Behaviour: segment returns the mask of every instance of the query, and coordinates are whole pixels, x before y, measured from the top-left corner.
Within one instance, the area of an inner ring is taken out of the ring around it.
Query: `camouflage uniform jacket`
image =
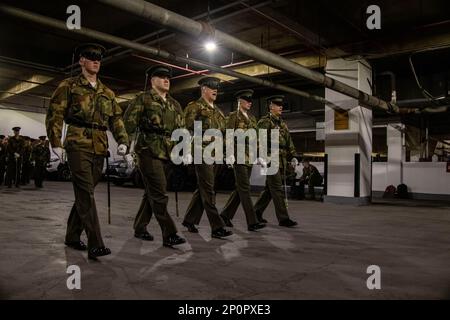
[[[108,148],[108,137],[105,129],[109,128],[118,144],[129,145],[128,138],[122,119],[122,112],[120,107],[117,103],[113,92],[97,79],[97,89],[93,88],[85,77],[81,75],[63,80],[53,94],[50,103],[47,113],[46,120],[47,135],[52,147],[61,147],[61,141],[63,122],[69,123],[64,144],[65,149],[69,152],[74,151],[82,151],[102,155],[106,155]]]
[[[268,155],[270,155],[270,143],[271,129],[279,129],[279,146],[280,168],[284,168],[291,159],[295,156],[296,152],[295,146],[289,132],[289,130],[285,122],[280,118],[269,113],[260,119],[258,123],[258,129],[267,129],[267,136],[269,140],[268,144]]]
[[[229,113],[226,124],[226,129],[236,129],[234,130],[241,129],[247,131],[248,129],[252,129],[257,130],[257,121],[255,117],[249,113],[247,113],[247,117],[240,111],[234,111]],[[249,142],[247,137],[245,140],[245,157],[246,165],[251,166],[252,164],[250,161],[248,142]],[[235,151],[234,155],[237,162],[237,153],[236,155],[238,145],[237,144],[237,139],[235,139]],[[254,155],[256,160],[257,154]]]
[[[186,127],[189,131],[194,132],[194,121],[202,121],[202,133],[209,129],[216,129],[221,130],[223,135],[225,132],[226,122],[226,118],[220,109],[216,106],[212,106],[206,102],[203,98],[198,99],[198,100],[190,102],[187,106],[184,111],[185,123]],[[203,147],[209,145],[212,140],[210,141],[203,140]]]
[[[37,163],[42,163],[47,164],[50,160],[50,151],[48,147],[45,143],[39,143],[33,147],[32,156],[32,160],[36,162]]]
[[[124,116],[124,121],[126,129],[130,136],[136,139],[135,151],[138,152],[147,148],[151,153],[152,157],[163,160],[170,160],[170,154],[175,143],[171,139],[171,135],[174,130],[183,127],[183,118],[181,106],[175,99],[167,94],[166,101],[153,89],[143,94],[139,95],[130,105],[127,109]]]

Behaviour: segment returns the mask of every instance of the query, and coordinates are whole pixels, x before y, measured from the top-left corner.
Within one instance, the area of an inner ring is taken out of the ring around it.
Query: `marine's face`
[[[218,91],[217,89],[212,89],[206,86],[203,86],[202,89],[202,94],[205,99],[209,101],[216,101],[217,97]]]
[[[309,168],[309,162],[303,162],[303,167],[305,168]]]
[[[283,108],[281,105],[278,105],[272,102],[270,105],[270,110],[273,115],[277,116],[281,116]]]
[[[154,76],[151,78],[151,82],[152,88],[153,88],[159,91],[166,92],[168,92],[170,89],[170,80],[168,76]]]
[[[19,136],[20,132],[19,130],[15,131],[14,132],[14,136],[17,136],[15,137]]]
[[[79,63],[81,67],[91,74],[96,74],[99,72],[101,64],[101,61],[99,60],[90,60],[84,57],[80,57]]]
[[[240,108],[244,111],[248,111],[250,110],[252,106],[252,102],[250,101],[248,101],[244,99],[239,99]]]

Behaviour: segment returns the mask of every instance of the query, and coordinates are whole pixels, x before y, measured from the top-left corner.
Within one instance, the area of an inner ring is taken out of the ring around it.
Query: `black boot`
[[[281,226],[288,227],[292,227],[297,225],[297,222],[294,221],[288,218],[288,219],[283,220],[279,222],[280,227]]]
[[[167,239],[163,240],[163,246],[170,247],[181,244],[185,243],[186,241],[185,239],[180,237],[176,234],[170,235]]]
[[[153,241],[154,239],[154,238],[149,232],[145,231],[146,232],[136,233],[136,231],[134,235],[137,239],[138,238],[142,240],[149,241]]]
[[[65,245],[76,250],[78,250],[83,251],[87,249],[86,245],[81,240],[79,241],[70,241],[72,242],[65,241]]]
[[[229,236],[233,234],[233,232],[225,229],[222,227],[212,231],[212,237],[215,238],[223,238]]]
[[[92,248],[88,250],[88,258],[92,260],[97,260],[97,257],[104,256],[111,254],[111,250],[109,248],[103,247],[99,247],[101,248]]]
[[[266,225],[262,223],[257,223],[249,225],[248,226],[248,231],[256,231],[256,230],[264,228]]]
[[[194,233],[198,233],[198,229],[196,228],[194,224],[189,223],[185,222],[184,222],[181,224],[187,228],[189,232]]]

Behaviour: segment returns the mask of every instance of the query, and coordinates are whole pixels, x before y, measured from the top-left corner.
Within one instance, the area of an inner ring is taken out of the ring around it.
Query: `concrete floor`
[[[113,253],[97,262],[88,261],[85,253],[66,248],[63,244],[66,220],[73,201],[72,184],[61,182],[46,182],[44,190],[36,190],[30,186],[19,190],[0,187],[0,297],[4,299],[341,299],[450,299],[450,204],[407,202],[378,203],[364,207],[357,207],[306,201],[290,201],[289,206],[291,217],[299,222],[299,228],[287,229],[278,226],[271,205],[265,215],[269,222],[268,227],[256,233],[247,232],[243,212],[239,211],[235,219],[235,234],[227,240],[211,239],[206,214],[202,220],[199,234],[188,234],[181,225],[181,218],[175,217],[174,195],[170,194],[170,211],[188,243],[175,249],[162,247],[161,232],[155,220],[150,223],[149,231],[156,236],[154,242],[143,242],[133,237],[132,224],[143,190],[139,189],[112,186],[112,224],[107,226],[106,183],[98,185],[96,196],[105,241]],[[366,286],[367,275],[366,270],[369,265],[378,265],[381,269],[381,290],[368,290]],[[67,266],[75,264],[81,268],[81,290],[67,290]],[[191,193],[181,193],[180,198],[181,216],[190,199]],[[217,194],[218,208],[223,206],[227,198],[227,194]]]

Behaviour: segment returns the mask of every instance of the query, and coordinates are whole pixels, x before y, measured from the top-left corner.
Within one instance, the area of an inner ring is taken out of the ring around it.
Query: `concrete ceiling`
[[[151,2],[186,16],[200,20],[209,20],[216,28],[271,51],[285,56],[311,68],[321,71],[327,58],[339,56],[364,56],[372,61],[376,71],[394,70],[405,63],[410,52],[431,47],[450,45],[450,21],[446,10],[448,1],[438,0],[428,1],[418,0],[376,1],[382,12],[382,30],[370,31],[365,26],[366,15],[365,10],[373,1],[333,1],[261,0],[231,1],[172,0]],[[59,31],[2,15],[0,58],[0,104],[9,107],[33,109],[43,112],[54,89],[62,79],[69,76],[73,49],[81,43],[93,40],[72,33]],[[10,0],[2,2],[63,21],[67,18],[66,9],[71,4],[79,5],[82,12],[82,25],[107,33],[161,48],[177,55],[186,56],[255,76],[271,79],[298,89],[321,93],[323,89],[299,78],[269,67],[221,47],[213,54],[207,53],[198,41],[182,34],[168,30],[94,1],[58,1],[44,0],[38,1]],[[103,79],[117,94],[124,104],[143,88],[144,70],[155,63],[159,59],[104,43],[109,55],[103,62],[101,74]],[[193,98],[199,71],[209,73],[183,64],[174,69],[173,91],[182,104]],[[221,100],[228,101],[235,89],[252,86],[263,97],[274,92],[239,80],[227,78]],[[299,111],[310,112],[321,107],[304,101]],[[406,67],[405,82],[412,81],[412,76]]]

